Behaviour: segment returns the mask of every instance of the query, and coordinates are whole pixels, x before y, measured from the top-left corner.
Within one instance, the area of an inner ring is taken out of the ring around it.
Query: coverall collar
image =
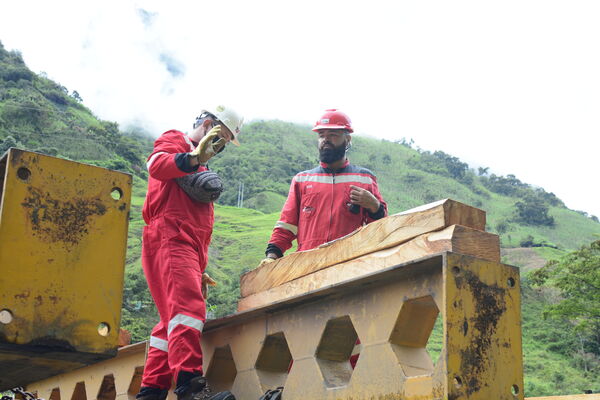
[[[346,158],[344,163],[342,167],[334,171],[334,170],[329,167],[329,164],[325,163],[321,161],[320,164],[321,167],[327,172],[335,172],[340,171],[347,167],[349,164],[349,160],[350,159]]]

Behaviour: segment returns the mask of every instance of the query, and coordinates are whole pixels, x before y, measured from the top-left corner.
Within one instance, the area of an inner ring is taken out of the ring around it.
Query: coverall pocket
[[[312,218],[316,213],[317,209],[316,208],[316,195],[313,193],[308,193],[310,194],[303,195],[300,206],[300,220],[304,220]]]
[[[185,229],[186,224],[181,220],[165,217],[151,221],[149,225],[144,227],[143,234],[143,243],[144,253],[147,255],[152,255],[161,249],[173,242],[183,242],[194,247],[196,251],[198,248],[197,243],[192,239],[193,235],[188,234],[189,229]]]
[[[162,230],[152,226],[143,226],[142,242],[142,246],[143,254],[148,256],[154,254],[160,249],[162,237]]]
[[[168,236],[167,240],[171,243],[190,246],[197,252],[199,247],[197,240],[196,235],[193,229],[189,225],[184,223],[180,223],[174,231]]]
[[[202,271],[206,268],[208,244],[211,236],[206,237],[206,233],[202,230],[193,228],[185,222],[179,225],[178,230],[168,237],[166,241],[171,257],[171,264],[178,266],[192,266]]]

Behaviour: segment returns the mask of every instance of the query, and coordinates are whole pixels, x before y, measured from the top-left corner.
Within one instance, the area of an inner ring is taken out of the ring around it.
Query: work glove
[[[217,282],[215,281],[205,272],[202,276],[202,294],[204,299],[206,299],[208,294],[208,286],[217,286]]]
[[[257,267],[258,268],[259,268],[272,262],[276,261],[276,259],[268,257],[261,261]]]
[[[191,157],[197,158],[199,164],[206,165],[209,160],[219,152],[223,149],[226,143],[226,139],[217,137],[221,130],[221,125],[216,125],[201,139],[197,147],[193,151],[189,153]]]

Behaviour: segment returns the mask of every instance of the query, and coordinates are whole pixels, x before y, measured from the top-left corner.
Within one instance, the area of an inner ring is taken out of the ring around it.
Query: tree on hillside
[[[8,135],[0,144],[0,156],[6,152],[9,148],[14,147],[19,147],[20,143],[12,136]]]
[[[483,175],[482,183],[490,190],[497,193],[509,196],[514,196],[518,195],[530,187],[530,186],[522,182],[514,175],[510,174],[505,177],[492,174],[488,178]]]
[[[411,159],[410,164],[416,168],[429,172],[443,176],[447,176],[459,180],[464,179],[468,170],[468,164],[460,161],[457,157],[454,157],[442,151],[436,151],[432,153],[428,151],[422,151],[420,157]]]
[[[537,196],[528,194],[515,203],[516,213],[516,221],[531,225],[554,226],[555,222],[552,216],[548,215],[548,206]]]
[[[83,100],[78,92],[79,91],[73,90],[71,94],[71,98],[72,97],[79,102],[83,102]]]
[[[588,245],[584,246],[558,260],[552,260],[543,267],[530,275],[531,282],[538,286],[546,285],[557,288],[561,294],[561,298],[554,304],[548,305],[543,316],[570,322],[573,328],[573,332],[580,338],[581,348],[579,354],[586,370],[590,370],[590,354],[594,355],[593,359],[596,368],[600,368],[600,311],[600,239]]]

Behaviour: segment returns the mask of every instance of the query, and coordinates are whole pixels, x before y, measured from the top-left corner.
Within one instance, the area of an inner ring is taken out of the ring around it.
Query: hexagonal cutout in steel
[[[211,387],[215,392],[231,390],[237,373],[237,369],[235,365],[230,347],[226,345],[227,346],[215,348],[214,354],[212,358],[206,374],[206,377]]]
[[[279,332],[266,337],[256,362],[255,366],[263,391],[276,388],[284,385],[286,379],[291,365],[292,359],[291,353],[283,332]]]
[[[109,374],[104,377],[97,396],[96,397],[97,400],[115,400],[116,398],[115,378],[114,378],[113,374]]]
[[[57,386],[57,388],[53,388],[50,395],[49,400],[61,400],[61,397],[60,390]]]
[[[441,313],[439,313],[434,324],[434,327],[427,342],[426,350],[433,362],[434,368],[438,363],[440,357],[443,345],[443,318]]]
[[[140,390],[144,366],[138,366],[134,368],[134,372],[127,391],[128,398],[131,400],[134,400],[136,395]]]
[[[350,361],[358,336],[349,316],[345,316],[329,320],[326,325],[316,352],[316,359],[325,380],[326,386],[330,388],[346,386],[350,380],[353,370]]]
[[[73,393],[71,397],[71,400],[87,400],[86,388],[84,380],[76,384]]]
[[[434,364],[430,355],[427,350],[428,342],[439,314],[439,310],[432,296],[426,296],[408,300],[403,303],[389,340],[405,375],[409,377],[433,374]]]

